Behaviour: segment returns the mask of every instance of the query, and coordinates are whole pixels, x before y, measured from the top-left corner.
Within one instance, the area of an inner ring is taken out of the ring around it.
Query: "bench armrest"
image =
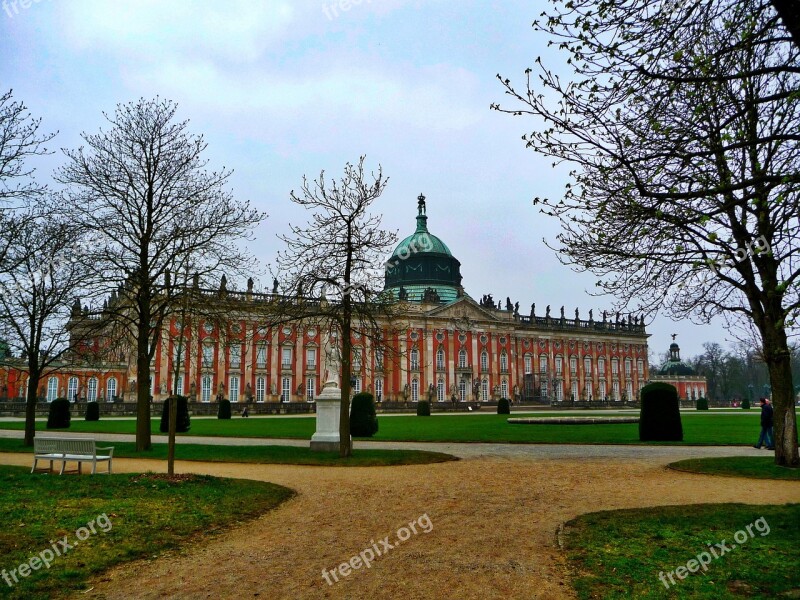
[[[110,457],[113,456],[113,451],[114,447],[96,447],[96,450],[108,450],[110,451],[109,454]]]

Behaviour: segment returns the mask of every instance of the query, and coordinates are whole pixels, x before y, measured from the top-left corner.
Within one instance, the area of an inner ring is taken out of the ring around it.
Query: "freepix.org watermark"
[[[323,569],[322,576],[329,586],[339,581],[339,577],[346,577],[363,566],[370,569],[372,563],[378,558],[407,540],[421,532],[426,534],[431,532],[433,528],[432,521],[426,513],[398,529],[396,533],[396,538],[392,544],[387,536],[377,542],[370,540],[370,546],[365,549],[358,554],[353,556],[347,561],[332,569]]]
[[[27,577],[33,572],[45,567],[49,569],[56,558],[64,555],[75,548],[80,542],[99,532],[106,533],[112,529],[112,524],[109,517],[104,513],[89,521],[85,526],[76,529],[74,536],[75,540],[71,542],[68,535],[57,541],[50,540],[50,546],[32,556],[25,562],[10,570],[3,569],[0,575],[8,586],[12,587],[23,578]]]
[[[755,239],[752,243],[745,243],[745,248],[738,248],[731,257],[722,259],[717,261],[709,261],[709,265],[712,271],[716,274],[719,269],[732,266],[736,263],[742,262],[749,256],[757,254],[771,253],[772,249],[764,234]]]
[[[717,560],[756,536],[754,530],[764,537],[770,533],[770,528],[765,518],[761,517],[752,523],[747,525],[744,529],[736,531],[733,536],[734,543],[728,544],[727,538],[716,544],[709,544],[707,551],[700,552],[696,557],[687,561],[686,566],[682,565],[669,572],[660,571],[657,576],[666,589],[676,584],[675,577],[681,580],[686,579],[689,575],[701,571],[706,572],[713,559]]]
[[[14,19],[14,15],[19,15],[21,10],[25,10],[29,8],[34,4],[39,4],[42,0],[3,0],[2,7],[4,11],[10,19]]]

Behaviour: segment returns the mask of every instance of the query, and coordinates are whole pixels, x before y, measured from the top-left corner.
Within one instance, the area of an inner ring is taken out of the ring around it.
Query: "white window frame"
[[[256,402],[263,403],[266,399],[266,376],[256,376],[256,392],[255,396]]]
[[[548,356],[545,354],[539,354],[539,373],[548,373]],[[558,365],[558,362],[555,363]]]
[[[445,395],[446,389],[444,378],[440,377],[437,382],[437,399],[440,403],[445,401]]]
[[[291,377],[289,376],[282,377],[281,396],[281,402],[286,403],[291,402],[291,391],[292,393],[291,384]]]
[[[419,402],[419,381],[416,377],[411,380],[411,402]]]
[[[202,361],[202,368],[213,368],[214,364],[214,346],[211,344],[203,344]]]
[[[588,376],[592,376],[592,361],[591,357],[585,355],[584,360],[584,374]]]
[[[379,378],[375,380],[374,384],[375,388],[375,398],[377,402],[381,402],[383,397],[383,380]]]
[[[97,401],[98,385],[98,379],[95,377],[90,377],[87,383],[87,402]]]
[[[229,347],[229,355],[230,367],[237,369],[241,367],[241,345],[237,343]]]
[[[106,402],[113,402],[114,397],[117,395],[117,382],[116,377],[111,376],[106,382]]]
[[[313,402],[315,398],[316,384],[316,377],[306,377],[306,400],[309,402]]]
[[[58,386],[59,382],[58,377],[52,376],[48,379],[47,388],[47,401],[50,402],[58,398]]]
[[[532,372],[532,356],[529,354],[525,354],[524,357],[524,373],[527,374],[531,374]]]
[[[488,378],[483,378],[481,382],[481,401],[485,402],[489,402],[490,399],[489,394],[489,383]]]
[[[203,375],[201,378],[201,402],[210,402],[211,397],[211,393],[213,386],[213,379],[211,375]]]
[[[281,369],[288,370],[292,368],[292,346],[283,346],[281,349]]]
[[[316,348],[306,348],[306,366],[307,370],[315,370],[317,365],[316,356]]]
[[[508,370],[508,356],[506,352],[502,351],[500,355],[500,366],[501,372],[507,372]]]
[[[580,400],[578,384],[578,382],[574,380],[571,383],[571,399],[575,400],[576,401]]]
[[[439,347],[436,354],[436,366],[437,370],[441,371],[445,369],[445,353],[443,348]]]
[[[461,402],[465,402],[467,398],[467,386],[466,381],[462,379],[459,383],[459,398]]]
[[[467,368],[468,358],[467,352],[465,348],[460,348],[459,353],[458,364],[459,368]]]
[[[229,391],[229,401],[233,403],[239,403],[239,395],[240,379],[239,375],[230,375],[228,383],[229,383],[228,389]]]
[[[74,402],[79,390],[79,381],[77,376],[71,376],[68,380],[67,397],[71,402]]]
[[[267,343],[259,343],[257,347],[256,356],[256,368],[262,369],[266,368],[267,364]]]
[[[489,356],[487,351],[483,350],[480,355],[480,369],[482,373],[487,373],[489,370]]]
[[[410,360],[410,370],[419,370],[419,351],[416,349],[412,349],[410,353],[409,362]]]

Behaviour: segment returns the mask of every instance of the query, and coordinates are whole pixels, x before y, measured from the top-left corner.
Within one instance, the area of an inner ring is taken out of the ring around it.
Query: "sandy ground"
[[[182,462],[176,470],[270,481],[296,489],[297,496],[274,511],[240,527],[167,555],[118,567],[91,581],[92,590],[75,597],[102,599],[155,598],[431,598],[490,599],[573,598],[568,582],[569,568],[557,545],[560,525],[579,514],[599,510],[673,504],[721,502],[780,503],[800,501],[800,483],[699,476],[666,470],[665,464],[676,457],[649,456],[641,458],[533,458],[526,456],[469,457],[456,463],[386,468],[331,468]],[[383,537],[395,546],[400,528],[426,514],[433,528],[426,534],[418,520],[408,539],[376,559],[368,570],[363,567],[329,585],[321,575],[375,544],[381,550]],[[116,472],[163,470],[163,462],[117,459],[114,463]],[[30,456],[0,454],[0,463],[29,465]]]

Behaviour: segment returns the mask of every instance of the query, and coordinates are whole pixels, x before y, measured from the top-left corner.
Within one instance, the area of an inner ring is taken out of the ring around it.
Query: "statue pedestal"
[[[339,432],[341,401],[341,390],[335,382],[328,382],[321,393],[316,399],[316,433],[311,437],[310,451],[339,452],[340,436]]]

